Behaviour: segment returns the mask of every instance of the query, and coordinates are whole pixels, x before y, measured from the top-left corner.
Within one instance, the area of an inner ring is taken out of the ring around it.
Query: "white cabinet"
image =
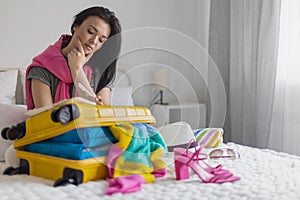
[[[155,104],[150,107],[150,109],[153,115],[156,119],[156,123],[155,126],[158,127],[163,125],[180,121],[184,121],[190,124],[193,130],[194,129],[202,128],[206,127],[206,108],[205,104],[193,103],[185,103],[181,104],[171,104],[167,105]]]

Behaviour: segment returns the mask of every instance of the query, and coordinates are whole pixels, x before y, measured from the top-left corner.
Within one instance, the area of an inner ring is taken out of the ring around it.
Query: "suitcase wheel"
[[[11,128],[7,127],[3,129],[2,128],[1,134],[2,138],[9,140],[14,140],[24,137],[26,130],[25,126],[25,122],[22,122],[20,123],[15,126],[9,127]]]
[[[3,175],[9,175],[12,176],[10,175],[24,174],[28,174],[29,176],[29,164],[26,160],[22,159],[20,161],[20,166],[16,168],[12,167],[10,167],[6,168],[3,172]]]
[[[8,139],[6,133],[9,129],[9,127],[6,127],[2,129],[1,134],[2,138],[6,140]]]
[[[19,168],[9,167],[7,168],[3,171],[3,175],[14,175],[19,174],[18,171],[19,173],[18,169]]]
[[[78,185],[75,181],[75,180],[74,178],[64,179],[66,178],[61,178],[57,180],[56,180],[53,186],[56,187],[61,186],[65,186],[69,184]]]
[[[65,124],[73,120],[78,118],[79,116],[79,111],[78,107],[74,104],[68,104],[70,105],[65,105],[58,109],[53,111],[51,115],[52,120],[55,122],[59,122],[63,124]]]
[[[69,168],[65,168],[63,174],[63,178],[56,180],[53,186],[56,187],[60,186],[64,186],[68,184],[72,184],[77,186],[83,182],[83,172],[79,170]]]

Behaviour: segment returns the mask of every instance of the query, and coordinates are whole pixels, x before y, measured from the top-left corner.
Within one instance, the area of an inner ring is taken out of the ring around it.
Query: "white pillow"
[[[19,69],[18,72],[16,88],[16,98],[15,96],[16,100],[16,104],[25,104],[25,92],[26,94],[25,87],[25,78],[26,70],[24,69]]]
[[[196,140],[196,139],[190,125],[187,122],[181,121],[173,123],[164,125],[157,128],[157,129],[161,134],[168,148],[168,152],[172,152],[174,148],[179,147],[187,147],[190,142],[194,140],[195,142]]]
[[[0,102],[2,103],[11,104],[15,104],[15,96],[17,81],[18,70],[10,70],[6,71],[0,71],[0,88],[1,86],[0,93]]]
[[[27,116],[24,114],[27,110],[26,105],[16,105],[6,104],[0,103],[0,114],[1,112],[0,119],[0,130],[1,132],[3,128],[13,126],[11,125],[15,125],[18,123],[26,120]],[[0,161],[3,161],[4,159],[4,155],[9,146],[14,142],[7,140],[3,139],[0,135]]]
[[[132,97],[133,88],[131,87],[113,87],[111,93],[111,105],[116,106],[120,105],[123,106],[132,106],[134,105]]]

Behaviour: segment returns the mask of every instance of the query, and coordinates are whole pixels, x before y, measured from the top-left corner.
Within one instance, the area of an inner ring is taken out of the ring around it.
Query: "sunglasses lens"
[[[228,148],[224,149],[217,149],[213,150],[209,153],[209,157],[212,158],[224,158],[233,159],[237,158],[237,152],[236,154],[235,150],[231,149],[227,149]]]
[[[235,151],[231,149],[227,149],[227,153],[229,156],[236,157],[236,155]]]
[[[209,157],[212,158],[222,156],[223,152],[223,150],[221,149],[217,149],[215,150],[214,150],[209,153]]]

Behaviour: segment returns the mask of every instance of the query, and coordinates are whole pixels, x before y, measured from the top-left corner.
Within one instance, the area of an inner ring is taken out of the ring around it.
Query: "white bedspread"
[[[241,180],[232,183],[216,184],[204,184],[196,175],[192,173],[191,179],[187,181],[175,181],[174,167],[172,160],[172,154],[166,156],[166,161],[168,165],[167,177],[157,179],[155,183],[151,184],[143,185],[142,191],[123,195],[118,193],[108,197],[104,192],[107,186],[106,180],[89,182],[78,186],[70,185],[56,188],[52,187],[53,182],[48,180],[26,175],[22,175],[8,176],[0,175],[0,200],[11,199],[28,199],[32,200],[39,199],[88,199],[92,200],[99,199],[151,199],[155,200],[160,199],[195,199],[202,200],[207,199],[211,200],[218,199],[264,199],[293,199],[291,200],[300,199],[300,157],[290,155],[267,150],[262,150],[254,148],[236,145],[241,157],[236,160],[208,160],[209,164],[214,165],[221,163],[226,168],[232,171],[236,175],[241,177]],[[1,174],[5,167],[3,162],[0,165]]]

